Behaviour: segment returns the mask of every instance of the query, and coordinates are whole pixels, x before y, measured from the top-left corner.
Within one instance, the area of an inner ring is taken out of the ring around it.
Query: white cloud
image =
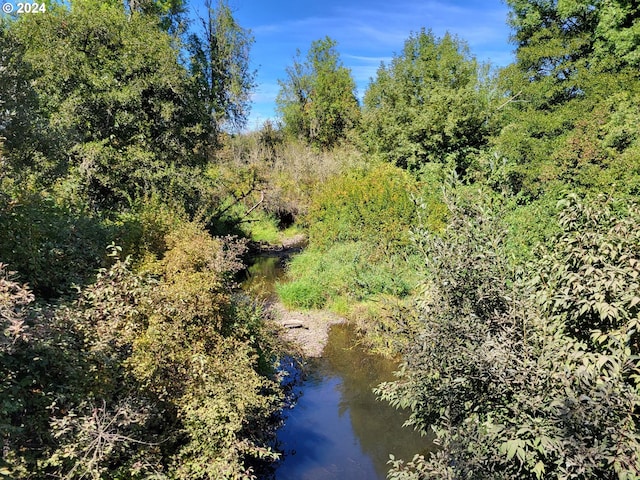
[[[358,95],[363,96],[371,78],[375,78],[381,62],[388,64],[395,54],[399,54],[411,33],[416,33],[422,28],[431,29],[438,37],[448,31],[469,44],[471,51],[481,62],[490,60],[493,65],[503,66],[513,62],[511,50],[508,46],[509,28],[506,24],[508,9],[504,3],[496,1],[488,2],[480,0],[400,0],[393,2],[386,0],[344,0],[337,7],[332,0],[327,0],[327,5],[317,6],[312,12],[301,7],[302,16],[274,22],[270,21],[251,28],[256,40],[253,51],[260,66],[257,80],[259,87],[253,94],[254,107],[250,122],[260,122],[275,117],[274,104],[279,88],[276,79],[285,77],[285,68],[292,64],[296,49],[306,52],[312,41],[329,36],[337,41],[342,61],[351,70],[358,87]]]

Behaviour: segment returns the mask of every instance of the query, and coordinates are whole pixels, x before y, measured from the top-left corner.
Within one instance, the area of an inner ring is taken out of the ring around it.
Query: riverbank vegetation
[[[274,370],[278,346],[260,307],[234,294],[235,278],[247,247],[240,226],[256,197],[256,174],[249,168],[234,168],[219,159],[225,130],[245,120],[253,74],[248,68],[249,34],[235,23],[225,2],[212,7],[205,31],[199,37],[182,34],[181,3],[134,3],[81,1],[49,6],[47,13],[2,19],[0,25],[1,183],[0,200],[0,441],[2,445],[1,478],[250,478],[257,463],[277,457],[269,444],[282,397]]]
[[[292,308],[330,308],[356,323],[368,348],[401,360],[397,380],[378,386],[379,397],[410,411],[409,425],[421,432],[435,431],[439,448],[434,454],[390,461],[390,478],[526,478],[631,479],[640,477],[638,332],[640,328],[640,36],[640,9],[627,2],[547,2],[508,0],[517,61],[499,71],[478,63],[462,39],[429,31],[409,32],[403,49],[379,68],[359,103],[355,85],[332,38],[319,39],[284,72],[278,103],[281,119],[241,134],[255,77],[247,65],[252,35],[236,23],[226,2],[212,5],[199,35],[189,34],[182,2],[108,2],[84,0],[49,6],[47,13],[0,20],[0,476],[10,478],[252,478],[260,462],[276,459],[271,433],[282,398],[275,368],[281,348],[261,306],[235,293],[235,279],[251,241],[281,243],[287,235],[305,234],[309,246],[289,263],[288,280],[277,287],[282,301]]]

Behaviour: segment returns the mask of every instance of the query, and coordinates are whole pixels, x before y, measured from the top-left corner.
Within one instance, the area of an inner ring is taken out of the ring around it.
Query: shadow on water
[[[432,447],[431,438],[422,437],[411,429],[401,427],[407,415],[376,399],[372,389],[381,382],[393,379],[393,371],[397,366],[394,362],[367,353],[355,343],[355,334],[352,327],[345,325],[334,325],[330,331],[328,343],[321,358],[314,360],[306,379],[297,386],[299,398],[297,404],[285,414],[285,423],[278,433],[278,446],[283,453],[283,459],[269,478],[277,480],[385,479],[388,468],[387,461],[391,452],[398,458],[409,460],[417,453],[425,453]]]
[[[357,338],[353,328],[341,323],[332,327],[322,357],[311,361],[305,368],[304,381],[298,363],[292,359],[284,359],[281,368],[289,373],[285,388],[292,389],[291,398],[297,400],[294,406],[284,412],[284,424],[278,431],[276,448],[282,452],[283,458],[268,474],[261,475],[262,480],[382,480],[387,476],[389,453],[400,459],[409,460],[417,453],[426,453],[433,447],[431,438],[422,437],[411,429],[402,427],[407,415],[376,399],[372,389],[382,382],[393,380],[397,363],[381,357],[369,354],[357,344]],[[248,270],[241,287],[247,294],[268,302],[276,298],[275,283],[284,279],[285,272],[284,265],[290,256],[288,251],[272,254],[260,255]]]
[[[242,281],[242,290],[253,297],[264,301],[274,300],[276,296],[275,287],[276,283],[284,278],[285,274],[284,264],[289,257],[275,254],[273,255],[263,255],[254,260],[254,263],[246,269],[245,277]]]

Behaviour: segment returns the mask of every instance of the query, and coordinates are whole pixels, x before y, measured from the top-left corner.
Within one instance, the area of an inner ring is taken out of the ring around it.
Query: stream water
[[[421,436],[409,428],[401,427],[407,417],[405,412],[399,411],[378,400],[371,390],[382,381],[394,380],[393,372],[397,367],[396,363],[382,357],[369,354],[359,345],[353,328],[345,324],[332,326],[322,357],[311,361],[305,368],[305,377],[294,383],[296,404],[284,414],[284,423],[277,433],[277,447],[284,456],[266,480],[381,480],[387,477],[389,454],[409,461],[416,453],[426,453],[432,446],[431,440]],[[259,258],[250,271],[245,288],[263,290],[263,296],[269,296],[274,282],[284,278],[280,260],[273,257]]]
[[[352,327],[341,324],[332,326],[323,356],[311,364],[306,379],[297,386],[300,395],[297,404],[286,414],[284,426],[278,431],[278,445],[284,455],[273,476],[277,480],[328,480],[333,479],[366,480],[385,479],[388,468],[389,453],[393,453],[395,457],[410,460],[415,453],[425,453],[431,446],[430,440],[422,437],[411,429],[401,427],[407,415],[378,400],[371,390],[383,381],[392,380],[395,363],[378,356],[367,354],[356,342],[356,337]]]

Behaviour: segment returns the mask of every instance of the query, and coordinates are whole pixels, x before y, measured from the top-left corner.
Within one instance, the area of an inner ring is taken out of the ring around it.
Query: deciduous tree
[[[249,63],[249,53],[253,38],[248,30],[241,27],[233,17],[231,9],[225,0],[219,0],[215,6],[208,0],[204,3],[207,10],[205,19],[201,19],[202,34],[190,36],[189,47],[191,54],[191,72],[195,81],[199,100],[205,105],[208,120],[213,131],[218,133],[226,128],[239,130],[246,124],[250,107],[250,93],[254,86],[255,72],[251,70]]]
[[[439,39],[430,31],[423,30],[407,39],[401,54],[396,56],[389,65],[382,64],[365,94],[363,120],[363,137],[370,151],[399,166],[415,169],[426,163],[451,163],[461,174],[466,170],[467,158],[485,144],[487,135],[487,105],[480,88],[478,65],[463,42],[449,34]]]
[[[37,99],[37,115],[31,115],[27,126],[14,122],[8,134],[21,141],[7,155],[11,163],[23,174],[31,172],[45,185],[72,174],[93,201],[109,205],[120,204],[161,187],[164,181],[163,169],[170,164],[194,166],[203,162],[207,128],[203,123],[201,105],[194,96],[186,69],[180,64],[174,38],[162,30],[153,16],[137,14],[128,16],[121,6],[81,2],[68,9],[60,6],[40,15],[24,16],[10,25],[11,34],[23,51],[22,61],[28,69],[29,82]],[[46,142],[36,136],[41,131],[48,132],[52,141]]]
[[[287,79],[280,81],[280,91],[277,98],[278,109],[283,119],[285,130],[294,137],[299,137],[320,148],[329,148],[335,145],[346,136],[348,131],[357,124],[359,117],[359,107],[355,92],[355,83],[351,76],[350,70],[343,66],[340,60],[335,41],[326,36],[326,38],[312,42],[305,61],[301,61],[299,50],[292,66],[287,68]]]

